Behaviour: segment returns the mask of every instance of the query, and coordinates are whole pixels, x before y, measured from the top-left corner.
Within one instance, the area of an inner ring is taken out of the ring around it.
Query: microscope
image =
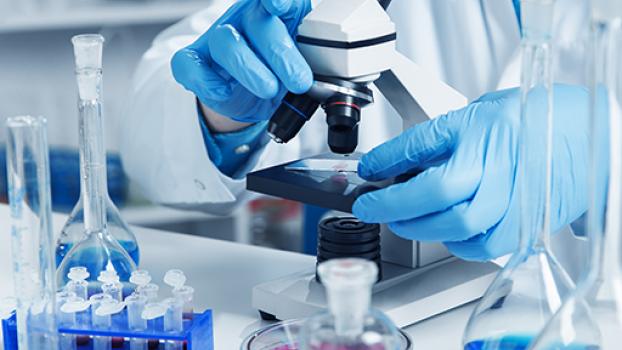
[[[370,85],[374,84],[402,118],[404,129],[466,105],[468,100],[458,92],[396,51],[396,28],[386,12],[391,0],[324,0],[307,15],[299,26],[296,39],[299,49],[314,73],[314,85],[305,95],[287,94],[269,122],[268,132],[275,142],[285,143],[293,139],[320,107],[325,111],[328,128],[327,141],[332,154],[326,154],[253,172],[247,176],[247,188],[252,191],[349,213],[356,198],[362,194],[404,180],[399,178],[376,183],[367,182],[356,175],[358,128],[365,106],[375,102]],[[375,261],[382,271],[382,277],[374,287],[373,306],[387,314],[398,326],[404,327],[480,298],[499,269],[495,264],[463,261],[454,257],[440,244],[405,240],[393,234],[386,226],[363,223],[352,217],[334,217],[323,221],[319,227],[318,262],[337,257],[356,256]],[[315,268],[255,286],[251,302],[265,320],[283,320],[310,316],[326,307],[324,290],[315,276]]]

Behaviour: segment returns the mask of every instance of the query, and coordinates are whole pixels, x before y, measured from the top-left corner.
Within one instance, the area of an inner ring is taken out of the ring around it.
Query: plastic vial
[[[75,293],[79,297],[83,298],[84,300],[88,300],[88,283],[86,280],[90,275],[86,267],[71,267],[67,277],[71,280],[66,284],[66,289]]]
[[[103,214],[106,218],[107,233],[112,237],[125,249],[136,265],[139,265],[139,249],[135,236],[121,216],[117,208],[109,196],[107,185],[107,174],[105,149],[103,145],[103,125],[101,92],[102,76],[102,57],[103,37],[96,35],[81,35],[73,38],[76,67],[76,73],[79,90],[79,96],[80,114],[93,114],[81,121],[80,136],[81,149],[88,149],[99,153],[95,155],[98,168],[89,168],[96,178],[90,186],[82,182],[80,198],[70,215],[61,232],[56,249],[56,261],[58,265],[76,244],[84,238],[85,217],[85,203],[88,204],[95,191],[100,198]],[[81,156],[81,168],[88,167],[83,156]],[[83,179],[88,171],[81,173]],[[92,273],[98,273],[89,266]],[[83,127],[86,122],[87,127]]]
[[[64,284],[71,267],[86,266],[91,275],[89,281],[93,281],[103,270],[114,270],[123,282],[128,280],[132,271],[136,270],[136,264],[127,250],[137,254],[137,247],[133,235],[129,238],[118,237],[122,241],[126,238],[132,247],[124,248],[112,234],[111,228],[115,225],[115,221],[109,221],[110,202],[106,186],[106,155],[103,139],[103,126],[101,96],[103,36],[98,35],[80,35],[72,38],[74,49],[79,98],[79,131],[81,190],[81,201],[77,204],[83,206],[83,220],[79,220],[77,215],[71,216],[67,226],[78,225],[81,232],[75,235],[63,234],[57,246],[57,254],[64,254],[57,273],[58,281]],[[74,219],[79,223],[73,223]]]
[[[194,288],[184,285],[187,279],[185,275],[181,270],[177,269],[174,269],[167,271],[164,277],[164,282],[173,288],[172,293],[173,297],[178,299],[182,301],[183,305],[183,319],[193,319],[194,313],[193,300],[194,292]]]
[[[76,297],[75,293],[71,291],[63,290],[56,294],[56,312],[59,328],[68,327],[66,326],[73,326],[73,322],[69,322],[69,325],[65,317],[61,311],[62,306],[69,300]],[[67,334],[59,333],[59,346],[61,350],[66,349],[73,349],[76,345],[76,337],[71,334]]]
[[[145,296],[149,302],[153,302],[158,298],[159,286],[153,283],[149,283],[149,284],[143,286],[139,286],[136,290],[136,294],[140,294]]]
[[[123,285],[120,283],[119,278],[115,271],[109,270],[100,271],[100,275],[97,280],[102,283],[101,290],[103,293],[109,295],[114,299],[118,301],[123,301]]]
[[[523,31],[522,45],[523,59],[521,86],[521,117],[520,122],[518,175],[520,202],[520,248],[496,277],[471,315],[463,337],[464,350],[526,349],[574,288],[572,281],[550,251],[550,212],[552,137],[552,115],[551,38],[554,0],[521,0]]]
[[[378,277],[378,269],[374,262],[353,258],[329,260],[320,264],[318,270],[323,285],[325,285],[329,311],[323,314],[311,318],[306,321],[303,327],[300,341],[302,350],[320,350],[328,349],[351,350],[393,350],[400,349],[401,341],[397,328],[384,314],[370,309],[372,292],[372,288]]]
[[[180,334],[183,330],[183,311],[184,303],[182,299],[173,297],[166,299],[162,302],[165,305],[166,309],[163,322],[164,330],[166,332]],[[183,350],[183,341],[166,341],[165,346],[165,350]]]
[[[46,119],[39,117],[11,117],[7,121],[8,132],[7,169],[11,218],[12,262],[15,294],[17,301],[17,325],[18,345],[20,350],[45,350],[58,349],[58,337],[55,311],[56,282],[54,277],[53,236],[51,225],[51,200],[49,164],[46,125]]]
[[[81,326],[80,321],[85,318],[81,317],[77,315],[84,312],[89,309],[90,303],[86,301],[82,298],[74,295],[69,297],[64,300],[63,304],[60,308],[59,321],[59,326],[62,328],[76,328]],[[61,350],[73,350],[77,349],[76,335],[66,334],[61,334]]]
[[[91,296],[89,299],[91,306],[91,326],[95,329],[109,329],[111,320],[109,316],[103,316],[97,313],[97,309],[98,310],[102,303],[114,300],[110,295],[101,293]],[[93,339],[93,350],[107,350],[111,349],[111,339],[108,337],[95,336]]]
[[[147,321],[141,317],[148,299],[144,296],[139,294],[132,294],[125,299],[127,311],[128,328],[130,331],[139,332],[147,330]],[[130,350],[147,350],[147,340],[140,338],[130,338]]]
[[[622,64],[620,60],[622,53],[622,31],[621,27],[622,3],[616,2],[594,1],[594,15],[591,28],[592,57],[589,69],[592,77],[591,93],[592,97],[591,114],[592,131],[591,198],[588,214],[588,231],[591,248],[590,270],[579,283],[576,291],[565,301],[560,309],[550,321],[534,343],[532,350],[590,349],[611,350],[620,348],[620,335],[622,331],[622,281],[621,258],[622,228],[619,217],[622,206],[621,189],[622,165],[619,159],[621,153],[622,87],[616,81],[616,77],[622,77]]]

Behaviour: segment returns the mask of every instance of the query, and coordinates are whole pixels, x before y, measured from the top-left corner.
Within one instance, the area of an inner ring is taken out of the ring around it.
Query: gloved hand
[[[220,114],[241,122],[251,122],[269,119],[278,106],[287,90],[297,93],[304,93],[311,87],[313,79],[311,70],[296,47],[292,37],[301,21],[311,9],[310,0],[240,0],[235,4],[205,33],[191,45],[177,52],[172,59],[171,65],[173,74],[176,80],[187,89],[193,92],[203,104]]]
[[[401,236],[413,240],[442,242],[454,255],[469,260],[486,260],[510,253],[517,248],[519,239],[519,209],[518,184],[516,180],[520,110],[520,89],[512,89],[487,94],[462,109],[410,128],[401,135],[376,148],[361,158],[358,175],[370,180],[378,180],[399,175],[415,168],[428,169],[408,181],[363,195],[354,203],[353,214],[365,222],[388,223],[391,230]],[[555,231],[579,217],[587,209],[587,186],[589,151],[588,142],[588,117],[589,95],[584,88],[557,84],[554,89],[554,129],[552,174],[551,227]],[[543,152],[537,156],[546,157]]]

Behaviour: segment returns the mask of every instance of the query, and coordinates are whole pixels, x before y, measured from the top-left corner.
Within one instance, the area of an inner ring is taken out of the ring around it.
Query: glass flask
[[[93,186],[88,188],[82,180],[79,200],[76,204],[62,230],[56,246],[56,263],[59,267],[63,259],[72,248],[74,244],[80,241],[84,236],[85,218],[84,208],[85,198],[93,195],[93,191],[103,198],[107,225],[107,231],[128,253],[136,265],[139,265],[139,249],[136,238],[120,214],[118,209],[110,197],[108,189],[105,149],[103,145],[103,122],[101,92],[102,84],[101,55],[102,48],[100,47],[98,52],[92,52],[98,57],[86,57],[89,53],[81,51],[84,45],[83,41],[92,39],[91,36],[78,36],[73,40],[76,63],[76,76],[80,91],[79,95],[80,121],[81,125],[80,138],[80,150],[100,151],[96,145],[101,144],[101,154],[93,155],[98,158],[96,166],[88,170],[100,180],[93,181]],[[93,59],[94,67],[81,67],[81,63],[92,64],[83,60]],[[80,158],[82,177],[84,176],[85,168],[83,153]],[[88,124],[89,131],[86,135],[83,124]]]
[[[54,276],[53,243],[49,162],[45,119],[26,116],[9,118],[7,122],[8,132],[8,161],[7,166],[11,223],[12,263],[16,303],[18,346],[20,350],[58,350],[58,339],[55,309],[56,284]]]
[[[553,255],[550,248],[550,211],[552,136],[552,107],[551,40],[554,0],[549,0],[521,0],[523,31],[522,46],[521,109],[519,143],[520,147],[517,172],[520,200],[520,247],[496,277],[471,315],[463,336],[464,350],[511,350],[526,349],[574,288],[573,282]]]
[[[70,232],[72,236],[63,236],[56,249],[68,249],[57,271],[57,279],[60,285],[66,284],[72,267],[85,267],[90,275],[88,279],[90,294],[99,289],[100,284],[97,279],[103,271],[116,273],[121,282],[127,282],[131,274],[136,268],[135,262],[127,251],[111,233],[108,218],[111,207],[106,186],[106,161],[103,132],[102,105],[100,101],[102,73],[102,53],[104,38],[100,35],[80,35],[72,38],[74,49],[79,97],[79,133],[81,185],[81,200],[77,207],[82,206],[83,218],[82,234],[79,239],[75,240],[78,235],[77,228]],[[126,230],[125,238],[134,245],[132,251],[137,254],[136,238]],[[73,222],[78,216],[72,215],[66,227],[81,225]],[[122,222],[118,213],[114,208],[118,220],[113,222]],[[61,240],[71,238],[68,244]]]
[[[620,349],[620,336],[622,332],[622,314],[621,233],[620,217],[622,205],[621,190],[622,169],[620,159],[622,152],[620,125],[622,118],[621,108],[622,102],[622,62],[620,58],[622,51],[622,39],[621,24],[622,2],[595,1],[591,29],[592,57],[589,69],[592,75],[591,84],[591,130],[592,134],[591,197],[588,215],[588,231],[591,247],[590,269],[579,284],[577,289],[563,304],[532,345],[532,350],[582,349],[600,350]]]
[[[401,341],[399,333],[395,325],[383,314],[370,308],[371,304],[372,288],[378,277],[378,268],[373,262],[361,259],[348,258],[331,260],[321,263],[318,267],[318,272],[321,281],[325,288],[328,307],[328,312],[309,318],[304,324],[300,339],[300,350],[400,350]]]

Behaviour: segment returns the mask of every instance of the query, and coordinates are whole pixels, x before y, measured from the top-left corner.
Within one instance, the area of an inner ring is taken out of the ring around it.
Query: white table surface
[[[141,228],[134,228],[141,250],[141,268],[149,270],[157,281],[161,281],[164,273],[171,268],[178,268],[184,270],[188,277],[188,285],[192,285],[196,291],[195,302],[197,310],[208,308],[214,309],[215,348],[219,350],[237,350],[245,337],[253,331],[267,324],[259,319],[257,311],[251,307],[251,290],[254,285],[280,277],[315,265],[314,257],[293,253],[174,233]],[[467,319],[473,306],[469,304],[407,328],[406,331],[412,336],[415,350],[424,349],[449,350],[460,349],[460,340]],[[10,264],[10,225],[8,207],[0,204],[0,298],[13,295],[12,278]],[[59,215],[54,215],[54,231],[58,233],[66,217]]]

